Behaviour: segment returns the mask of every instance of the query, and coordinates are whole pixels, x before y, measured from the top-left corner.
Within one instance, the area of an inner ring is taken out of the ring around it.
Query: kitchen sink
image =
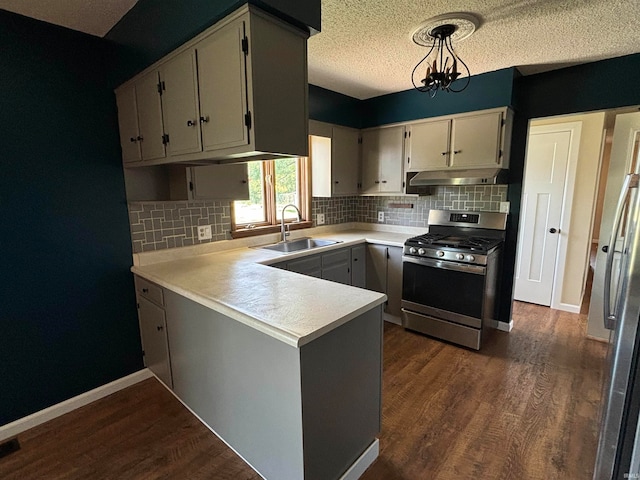
[[[259,248],[271,250],[279,252],[286,253],[310,249],[341,243],[341,241],[315,239],[306,237],[289,241],[272,244],[259,247]]]

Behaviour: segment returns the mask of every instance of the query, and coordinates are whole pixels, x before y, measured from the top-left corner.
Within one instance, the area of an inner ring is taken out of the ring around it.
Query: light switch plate
[[[384,222],[384,213],[383,211],[379,211],[378,214],[378,222]]]
[[[322,213],[318,213],[316,219],[316,224],[319,225],[323,225],[325,222],[325,215]]]
[[[211,225],[206,225],[204,226],[198,226],[198,240],[208,240],[212,238],[212,232]]]
[[[509,213],[510,209],[510,202],[506,201],[502,201],[504,202],[500,202],[500,212],[503,213]]]

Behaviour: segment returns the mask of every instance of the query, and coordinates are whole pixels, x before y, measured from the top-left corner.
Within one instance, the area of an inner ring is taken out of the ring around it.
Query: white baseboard
[[[13,437],[29,429],[44,423],[97,400],[142,381],[154,375],[146,368],[139,371],[59,403],[12,422],[4,425],[0,427],[0,441]]]
[[[496,328],[501,331],[510,332],[513,328],[513,319],[511,319],[510,322],[503,322],[499,321],[497,322],[497,326]]]
[[[580,305],[576,305],[570,304],[561,303],[556,306],[551,308],[555,308],[562,311],[579,314],[581,309]]]
[[[366,470],[377,458],[379,454],[379,439],[376,438],[374,441],[356,461],[351,466],[339,480],[356,480],[360,478]]]
[[[383,320],[397,325],[402,325],[402,322],[400,317],[394,316],[383,312],[382,317],[383,315]]]

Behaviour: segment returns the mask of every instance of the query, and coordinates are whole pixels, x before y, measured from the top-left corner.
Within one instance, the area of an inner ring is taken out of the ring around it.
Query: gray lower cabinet
[[[351,247],[351,285],[361,288],[366,288],[366,244]]]
[[[366,288],[366,274],[367,264],[365,252],[367,247],[363,244],[352,247],[346,247],[333,250],[327,253],[310,255],[294,260],[273,264],[270,266],[291,271],[302,274],[362,288]]]
[[[167,325],[164,304],[164,293],[162,288],[139,277],[135,277],[139,323],[144,357],[144,364],[164,383],[169,387],[173,388],[167,332]]]
[[[322,255],[322,276],[321,278],[339,283],[350,285],[351,283],[351,257],[349,248],[345,248],[333,251]]]
[[[373,244],[368,244],[367,248],[366,261],[367,265],[366,272],[366,288],[386,294],[388,298],[385,308],[386,313],[399,318],[401,314],[402,278],[402,247],[397,247]]]

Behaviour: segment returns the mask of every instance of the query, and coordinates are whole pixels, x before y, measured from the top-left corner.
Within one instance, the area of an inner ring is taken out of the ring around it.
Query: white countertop
[[[295,347],[299,347],[384,302],[387,295],[266,266],[270,264],[367,242],[401,247],[406,239],[425,230],[410,227],[386,228],[382,231],[370,230],[373,226],[357,224],[344,224],[339,226],[300,230],[292,232],[292,239],[303,236],[340,240],[338,244],[287,254],[245,246],[274,243],[273,234],[241,240],[235,240],[153,252],[135,255],[133,273]]]

